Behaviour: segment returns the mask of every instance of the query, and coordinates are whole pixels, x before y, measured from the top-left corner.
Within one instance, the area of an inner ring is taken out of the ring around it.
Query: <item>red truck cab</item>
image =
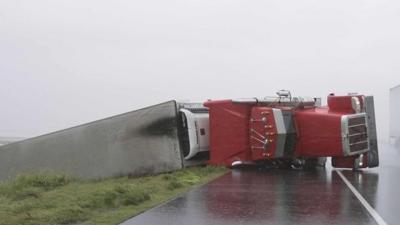
[[[280,95],[276,97],[261,99],[245,99],[208,101],[203,104],[209,109],[210,155],[209,164],[231,166],[242,164],[265,162],[270,162],[278,164],[302,164],[310,160],[314,162],[319,158],[332,157],[332,163],[333,167],[352,168],[358,168],[375,167],[379,165],[378,151],[377,144],[373,100],[372,96],[357,95],[337,96],[330,94],[327,100],[327,106],[319,106],[317,99],[309,98],[293,98],[289,95]]]

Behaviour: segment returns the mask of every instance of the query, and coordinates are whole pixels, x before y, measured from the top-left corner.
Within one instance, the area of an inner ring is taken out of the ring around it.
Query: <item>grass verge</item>
[[[0,225],[70,225],[74,224],[89,225],[117,224],[127,219],[191,189],[194,186],[203,184],[225,173],[227,169],[218,167],[194,167],[170,173],[134,178],[125,177],[113,178],[97,181],[83,181],[67,175],[48,173],[29,174],[21,175],[12,180],[0,184]]]

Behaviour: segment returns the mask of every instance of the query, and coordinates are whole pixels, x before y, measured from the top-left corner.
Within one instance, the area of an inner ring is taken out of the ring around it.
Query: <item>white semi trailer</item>
[[[18,137],[0,137],[0,146],[8,144],[19,141],[24,139],[26,138]]]
[[[390,135],[391,141],[397,144],[398,145],[400,145],[400,85],[399,85],[390,89]]]

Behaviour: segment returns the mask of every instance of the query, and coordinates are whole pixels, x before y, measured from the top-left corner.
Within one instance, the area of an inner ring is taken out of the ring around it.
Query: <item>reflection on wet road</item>
[[[235,170],[206,185],[191,191],[167,203],[143,213],[123,223],[125,225],[147,224],[152,225],[161,224],[165,225],[172,224],[215,225],[254,224],[377,224],[375,220],[342,180],[337,172],[328,167],[327,168],[310,171],[278,170],[259,171],[255,170]],[[398,189],[400,182],[400,168],[396,163],[396,158],[400,159],[399,152],[388,146],[381,146],[381,168],[355,172],[348,170],[341,171],[344,175],[388,224],[396,224],[400,216],[398,212],[400,204],[400,198]]]
[[[381,146],[380,150],[381,164],[379,168],[355,172],[350,171],[341,171],[345,176],[365,199],[381,216],[388,224],[400,224],[400,154],[400,150],[390,146]]]

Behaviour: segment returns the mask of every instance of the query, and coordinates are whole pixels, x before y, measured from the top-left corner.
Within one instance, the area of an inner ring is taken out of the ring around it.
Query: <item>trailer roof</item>
[[[395,89],[400,88],[400,84],[391,88],[389,89],[391,90]]]

